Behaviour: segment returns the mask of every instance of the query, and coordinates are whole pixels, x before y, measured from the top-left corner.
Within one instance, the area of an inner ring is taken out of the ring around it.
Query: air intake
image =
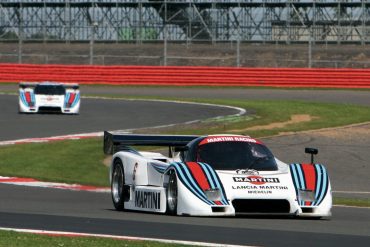
[[[289,213],[290,211],[290,203],[286,200],[275,199],[269,200],[265,199],[259,200],[261,199],[236,199],[232,201],[232,205],[234,206],[236,214],[237,213],[262,213],[260,214],[269,213]]]

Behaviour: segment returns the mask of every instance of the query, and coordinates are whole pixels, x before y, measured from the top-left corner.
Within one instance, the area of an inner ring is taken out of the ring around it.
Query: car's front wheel
[[[171,170],[169,174],[169,179],[167,187],[167,211],[166,209],[167,214],[174,215],[178,214],[177,213],[178,198],[178,194],[177,179],[176,174],[174,170]]]
[[[120,211],[124,210],[124,186],[125,182],[123,165],[120,159],[116,159],[114,162],[112,175],[111,184],[111,190],[112,200],[115,208]]]

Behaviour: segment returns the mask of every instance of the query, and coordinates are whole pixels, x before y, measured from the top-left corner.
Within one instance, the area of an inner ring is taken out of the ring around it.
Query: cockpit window
[[[217,170],[226,170],[249,169],[253,169],[261,171],[266,171],[277,170],[277,165],[274,158],[273,154],[269,151],[267,147],[259,143],[241,142],[229,141],[231,142],[225,142],[206,143],[208,144],[199,145],[196,156],[197,161],[207,163]]]
[[[34,92],[35,94],[48,95],[65,95],[66,90],[65,89],[62,85],[37,85],[35,88]]]

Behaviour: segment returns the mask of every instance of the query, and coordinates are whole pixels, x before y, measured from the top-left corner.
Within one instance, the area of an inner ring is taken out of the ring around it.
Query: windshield
[[[198,146],[197,157],[197,161],[206,163],[210,165],[217,170],[226,170],[249,169],[253,169],[261,171],[266,171],[277,170],[277,165],[273,156],[271,152],[264,145],[256,143],[242,142],[238,142],[233,141],[229,142],[218,142],[205,144]]]
[[[50,95],[65,95],[65,88],[61,85],[37,85],[35,88],[34,92],[35,94]]]

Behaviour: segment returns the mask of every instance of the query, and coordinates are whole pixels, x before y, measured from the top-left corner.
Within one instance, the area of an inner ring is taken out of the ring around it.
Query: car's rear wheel
[[[171,170],[169,174],[169,181],[167,187],[167,208],[166,212],[171,215],[176,215],[177,213],[178,198],[178,194],[177,179],[175,171]]]
[[[120,211],[124,210],[124,200],[125,202],[124,188],[125,182],[123,165],[120,159],[116,159],[114,162],[112,175],[111,184],[111,190],[112,200],[115,208]]]

